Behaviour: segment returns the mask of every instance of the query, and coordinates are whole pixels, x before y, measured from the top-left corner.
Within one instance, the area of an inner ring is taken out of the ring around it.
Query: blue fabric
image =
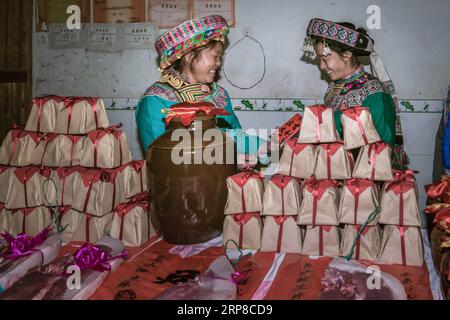
[[[448,113],[447,116],[447,124],[444,131],[443,143],[442,145],[443,151],[444,165],[447,170],[450,170],[450,120],[450,113]]]

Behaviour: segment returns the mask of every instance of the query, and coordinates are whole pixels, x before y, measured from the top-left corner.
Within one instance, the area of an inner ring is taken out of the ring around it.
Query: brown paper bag
[[[243,249],[252,249],[259,250],[261,245],[262,221],[260,215],[256,213],[249,213],[245,214],[225,215],[223,240],[224,246],[227,246],[227,241],[232,240],[237,244]]]
[[[106,168],[115,168],[131,161],[131,154],[124,131],[116,130],[122,125],[120,125],[97,130],[91,132],[80,140],[78,142],[75,146],[75,153],[80,154],[80,165],[85,167]]]
[[[72,241],[82,241],[90,243],[94,243],[95,242],[105,235],[107,230],[111,223],[113,217],[113,213],[109,213],[100,217],[96,217],[91,215],[74,211],[72,214],[73,219],[75,222],[76,227],[73,232]]]
[[[109,233],[111,237],[116,238],[123,241],[126,246],[140,246],[156,233],[150,219],[150,216],[148,210],[148,204],[145,202],[129,202],[120,204],[116,207]]]
[[[423,266],[423,247],[421,234],[419,227],[405,227],[390,225],[384,226],[381,249],[380,257],[379,261],[390,264],[401,264],[411,266]]]
[[[378,142],[373,144],[367,145],[360,150],[352,176],[354,178],[367,179],[379,181],[393,181],[393,176],[391,162],[391,149],[389,145],[383,142]]]
[[[352,179],[345,181],[343,188],[339,209],[339,222],[346,224],[354,224],[361,225],[365,223],[369,217],[379,206],[379,191],[375,182],[370,180],[362,179]],[[376,225],[378,222],[379,214],[369,223],[369,225]]]
[[[26,131],[18,128],[14,128],[9,132],[0,149],[0,164],[16,166],[22,166],[37,165],[41,164],[42,158],[44,151],[46,134]]]
[[[11,175],[9,188],[6,201],[6,208],[13,209],[35,207],[44,205],[43,188],[43,184],[46,178],[41,173],[41,168],[37,166],[33,166],[27,167],[16,168]]]
[[[300,228],[296,223],[296,216],[279,216],[275,217],[269,216],[265,218],[261,241],[261,251],[271,251],[291,253],[301,253],[302,243],[302,236]]]
[[[55,132],[56,114],[56,104],[58,104],[61,98],[57,96],[50,95],[48,96],[38,97],[33,99],[32,105],[28,119],[24,130],[30,131],[41,132]]]
[[[335,226],[307,226],[304,238],[302,250],[302,254],[306,255],[319,256],[329,256],[334,257],[339,255],[339,245],[340,241],[339,228]]]
[[[77,175],[76,186],[72,204],[72,208],[80,212],[87,213],[94,216],[101,216],[113,210],[116,205],[126,200],[124,192],[120,189],[116,190],[116,180],[117,170],[111,169],[89,169]]]
[[[277,170],[277,173],[294,177],[308,179],[313,175],[315,167],[315,145],[311,144],[301,144],[297,142],[298,138],[288,139],[283,150]]]
[[[305,108],[303,119],[298,140],[299,143],[331,143],[336,142],[339,138],[336,129],[334,119],[333,109],[324,105],[314,105]]]
[[[10,178],[14,170],[14,168],[9,166],[0,165],[0,203],[5,203],[7,198],[7,196],[10,184]]]
[[[64,134],[86,134],[94,130],[108,127],[109,123],[104,105],[102,99],[89,97],[63,97],[56,105],[56,123],[54,132]]]
[[[297,216],[299,212],[301,201],[301,190],[299,182],[294,178],[287,176],[277,174],[272,177],[266,186],[263,199],[263,215],[293,215]]]
[[[75,146],[82,137],[82,136],[71,135],[55,134],[48,134],[45,142],[45,146],[44,153],[42,159],[42,166],[58,167],[75,166],[80,165],[80,160],[81,154],[77,152],[74,152]]]
[[[369,108],[360,106],[358,107],[353,107],[343,110],[342,111],[341,119],[343,128],[345,149],[349,150],[380,141],[381,139],[374,126]]]
[[[303,194],[303,200],[301,205],[297,223],[301,225],[338,225],[338,211],[339,197],[338,182],[334,180],[317,180],[314,178],[304,181]]]
[[[54,204],[51,205],[66,206],[71,206],[73,202],[74,196],[77,197],[76,190],[77,184],[80,179],[85,171],[90,169],[76,166],[74,167],[60,167],[55,170],[53,169],[51,174],[51,178],[55,183],[57,187],[58,191]],[[51,188],[51,184],[49,181],[49,188]]]
[[[345,150],[343,144],[339,142],[331,144],[322,144],[317,146],[316,151],[316,158],[315,175],[317,179],[347,179],[351,178],[354,162],[352,153]]]
[[[376,261],[378,260],[381,243],[381,228],[377,225],[375,226],[366,226],[362,232],[356,243],[356,245],[353,251],[352,258],[358,260],[365,260]],[[358,225],[346,225],[342,236],[341,245],[341,256],[345,256],[349,255],[352,247],[353,242],[362,226]]]
[[[250,171],[241,172],[227,178],[227,186],[228,190],[227,201],[225,208],[225,214],[257,213],[262,212],[263,202],[263,197],[264,191],[263,178],[259,173]]]
[[[405,174],[398,172],[394,176],[394,182],[385,182],[383,189],[381,200],[380,223],[384,224],[421,227],[420,215],[418,205],[418,198],[416,182],[413,173]]]

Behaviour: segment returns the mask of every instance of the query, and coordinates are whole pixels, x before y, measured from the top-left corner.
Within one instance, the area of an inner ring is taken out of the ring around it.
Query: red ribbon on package
[[[359,198],[360,194],[364,192],[367,188],[373,188],[375,185],[374,181],[365,179],[361,179],[353,178],[346,181],[345,182],[345,188],[346,188],[353,194],[354,198],[354,223],[356,226],[357,222],[357,215],[359,203]]]
[[[105,135],[110,134],[114,136],[116,140],[119,144],[120,152],[120,165],[122,165],[122,156],[123,158],[122,151],[122,145],[120,142],[120,138],[123,133],[119,130],[118,129],[122,127],[122,123],[119,123],[119,124],[105,128],[100,129],[90,132],[88,135],[89,138],[94,145],[94,166],[96,169],[97,165],[98,143],[98,141],[104,137]]]
[[[319,142],[321,141],[320,126],[322,123],[323,122],[322,113],[326,110],[330,109],[330,108],[324,105],[312,105],[314,106],[310,106],[309,108],[313,113],[316,117],[316,130],[317,142]]]
[[[314,145],[309,144],[305,144],[299,143],[296,141],[299,139],[295,138],[294,139],[290,139],[286,141],[286,144],[291,148],[292,152],[290,162],[290,167],[289,174],[291,177],[292,173],[293,161],[294,155],[298,155],[301,152],[306,148]]]
[[[331,187],[338,187],[340,183],[336,181],[331,179],[317,180],[315,176],[313,175],[310,179],[306,180],[305,181],[304,186],[307,190],[309,192],[313,194],[313,225],[317,225],[315,223],[316,219],[318,202],[321,198],[327,189]]]
[[[369,143],[364,129],[361,121],[360,116],[362,112],[367,112],[371,113],[367,107],[357,106],[359,107],[353,107],[342,110],[342,113],[346,116],[355,121],[357,121],[360,132],[363,138],[365,144],[368,145]]]
[[[281,250],[281,247],[283,231],[283,226],[285,221],[286,221],[293,216],[287,216],[281,215],[283,216],[277,216],[273,217],[274,221],[276,222],[279,227],[277,243],[277,252],[278,254]]]
[[[445,231],[450,232],[450,209],[448,206],[444,206],[441,210],[438,211],[434,218],[433,223],[436,223],[438,228],[439,228]]]
[[[144,192],[143,181],[143,172],[142,168],[143,168],[145,164],[145,160],[139,160],[135,161],[132,161],[131,164],[137,173],[138,172],[139,172],[140,178],[140,186],[141,192]]]
[[[331,158],[339,149],[343,147],[343,144],[339,142],[335,143],[327,144],[322,144],[318,146],[324,150],[325,150],[327,159],[327,178],[330,179],[331,179]]]
[[[161,109],[161,112],[166,115],[165,121],[167,126],[174,118],[180,119],[183,126],[190,126],[191,124],[198,115],[203,114],[207,116],[224,115],[230,115],[225,109],[221,108],[217,108],[213,103],[207,102],[199,102],[195,103],[189,102],[182,102],[177,104],[176,104],[167,109]]]
[[[374,180],[375,174],[377,155],[378,155],[386,148],[388,147],[388,144],[384,142],[377,142],[369,145],[368,156],[368,162],[372,167],[371,179]]]
[[[323,256],[323,230],[324,230],[329,233],[332,228],[332,226],[318,226],[319,230],[319,256]]]
[[[232,215],[234,221],[240,226],[239,235],[239,247],[242,248],[243,240],[243,228],[245,224],[253,218],[258,218],[261,216],[257,213],[245,213],[243,214],[236,214]]]
[[[71,119],[73,110],[73,106],[77,103],[84,101],[86,101],[93,109],[95,121],[95,126],[97,130],[98,128],[98,121],[97,112],[96,105],[97,107],[98,98],[90,97],[76,97],[70,96],[68,97],[62,98],[61,100],[64,104],[65,108],[68,108],[69,117],[68,121],[67,132],[68,135],[70,129]]]
[[[394,174],[394,178],[395,180],[391,182],[387,182],[385,189],[387,193],[391,190],[397,195],[399,196],[399,214],[400,216],[399,221],[399,225],[403,225],[404,211],[404,193],[412,189],[415,189],[416,185],[415,179],[413,174],[411,170],[411,172],[399,173]]]
[[[397,226],[400,232],[401,242],[402,263],[404,265],[406,265],[406,251],[404,235],[408,228],[407,226]]]
[[[24,187],[25,201],[25,206],[29,208],[28,202],[27,183],[35,174],[41,172],[40,167],[36,166],[33,166],[29,167],[24,167],[16,168],[14,171],[15,176],[20,180]]]
[[[281,190],[282,213],[283,217],[285,215],[284,200],[284,189],[289,182],[290,182],[292,178],[287,176],[276,174],[271,178],[271,182],[275,185]]]
[[[129,202],[127,203],[122,203],[117,206],[115,210],[117,212],[121,219],[119,238],[121,241],[123,238],[123,232],[125,216],[133,209],[136,207],[142,207],[143,210],[147,213],[148,225],[149,226],[148,231],[148,239],[150,236],[150,218],[148,208],[148,204],[145,202],[136,203],[134,202]]]
[[[262,180],[264,179],[260,173],[253,171],[245,171],[231,176],[231,178],[237,185],[241,187],[241,195],[243,212],[241,212],[245,214],[248,213],[260,213],[258,212],[247,212],[245,202],[244,188],[245,184],[249,181],[250,178],[254,178]]]
[[[55,100],[56,102],[60,102],[62,98],[58,96],[54,95],[45,95],[47,96],[38,97],[34,98],[32,104],[37,106],[38,107],[37,126],[37,132],[40,132],[40,126],[42,111],[43,106],[49,101],[51,100]]]

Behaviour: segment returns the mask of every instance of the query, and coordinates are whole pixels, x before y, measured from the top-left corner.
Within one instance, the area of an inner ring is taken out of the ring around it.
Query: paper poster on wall
[[[90,22],[90,0],[36,0],[36,32],[44,32],[49,30],[49,23],[66,23],[67,19],[71,16],[71,13],[67,13],[68,6],[77,5],[80,9],[81,16],[80,17],[81,23],[86,23]]]
[[[145,12],[145,0],[94,0],[93,3],[94,19],[94,23],[137,23],[146,21]]]
[[[86,48],[86,40],[84,26],[80,29],[68,29],[66,24],[51,23],[49,26],[49,47],[53,49],[76,48]]]
[[[88,28],[89,36],[89,46],[88,46],[91,51],[110,52],[115,52],[121,50],[118,39],[118,29],[121,25],[113,24],[104,24],[96,23],[94,24],[89,24]]]
[[[235,27],[235,0],[192,0],[191,19],[211,15],[215,15],[215,14],[223,16],[227,21],[228,25],[231,27]]]
[[[172,28],[185,21],[190,19],[190,0],[148,0],[148,21],[155,23],[157,27],[161,29],[165,29]]]
[[[155,40],[156,32],[156,28],[154,23],[133,23],[124,25],[123,36],[123,50],[143,49],[147,49],[152,48]]]

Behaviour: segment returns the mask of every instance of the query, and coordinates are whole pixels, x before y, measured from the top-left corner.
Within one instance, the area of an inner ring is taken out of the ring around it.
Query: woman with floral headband
[[[224,108],[229,114],[225,116],[217,116],[219,128],[228,129],[227,133],[237,141],[237,149],[238,155],[250,154],[255,158],[260,147],[266,144],[255,136],[248,136],[243,133],[241,126],[233,110],[229,96],[225,89],[218,85],[215,81],[222,63],[223,45],[225,38],[229,31],[226,21],[222,16],[214,15],[187,21],[159,36],[154,44],[160,57],[159,69],[162,73],[161,78],[147,89],[141,98],[137,106],[136,117],[140,141],[145,151],[153,141],[165,132],[164,114],[160,111],[180,102],[212,102],[218,107]]]
[[[393,84],[379,56],[375,53],[373,48],[374,42],[367,34],[363,28],[356,29],[353,24],[346,22],[337,23],[316,18],[311,20],[308,26],[303,50],[308,58],[320,58],[320,69],[326,72],[331,81],[324,97],[325,104],[335,110],[335,121],[338,132],[342,136],[341,109],[362,105],[369,108],[375,127],[382,140],[391,145],[393,149],[393,166],[399,169],[405,169],[409,159],[403,149],[403,142],[397,103]],[[358,61],[358,57],[370,55],[372,71],[376,76],[372,75],[365,71],[364,66]]]

